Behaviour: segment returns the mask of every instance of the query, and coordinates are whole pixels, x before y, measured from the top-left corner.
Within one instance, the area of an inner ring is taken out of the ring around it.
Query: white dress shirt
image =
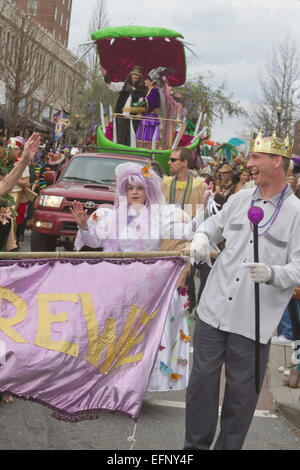
[[[210,217],[198,228],[197,232],[205,233],[212,244],[226,240],[225,248],[220,254],[213,266],[201,297],[197,312],[201,320],[221,330],[239,334],[251,339],[255,339],[255,308],[254,285],[248,269],[242,266],[243,262],[254,262],[253,247],[253,235],[247,214],[253,198],[254,205],[262,208],[264,212],[264,218],[260,225],[264,224],[270,219],[280,198],[280,193],[269,200],[264,201],[258,188],[254,196],[254,189],[242,190],[230,197],[219,213]],[[269,266],[272,271],[272,276],[268,284],[260,284],[260,342],[266,344],[272,336],[293,293],[294,287],[300,284],[300,200],[293,195],[288,186],[279,214],[268,231],[259,237],[259,261]],[[260,234],[268,227],[259,230]]]

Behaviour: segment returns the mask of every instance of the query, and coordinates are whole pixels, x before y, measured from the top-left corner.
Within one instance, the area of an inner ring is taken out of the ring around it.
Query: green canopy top
[[[98,40],[110,38],[127,37],[137,38],[138,37],[177,37],[184,38],[181,34],[173,30],[168,29],[164,28],[151,27],[137,26],[121,26],[117,27],[112,27],[104,28],[98,31],[94,31],[91,36],[92,40]]]

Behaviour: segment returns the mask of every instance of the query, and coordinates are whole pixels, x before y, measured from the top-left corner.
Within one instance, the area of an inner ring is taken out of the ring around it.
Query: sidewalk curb
[[[291,388],[282,384],[282,382],[284,375],[278,371],[279,367],[284,365],[287,357],[290,358],[291,348],[284,350],[284,346],[271,345],[268,368],[268,385],[275,404],[278,410],[287,421],[298,430],[300,431],[300,388],[294,389]]]
[[[295,427],[297,431],[300,431],[300,407],[298,408],[288,403],[284,403],[278,402],[275,399],[275,403],[277,408],[282,415],[290,424],[291,425]]]

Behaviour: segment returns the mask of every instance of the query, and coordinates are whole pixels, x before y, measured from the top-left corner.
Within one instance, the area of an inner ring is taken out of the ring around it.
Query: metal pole
[[[134,130],[132,118],[130,118],[130,143],[131,147],[137,148],[136,147],[136,137],[135,130]]]
[[[260,302],[259,283],[256,282],[255,285],[255,375],[256,391],[259,395],[260,381]],[[254,262],[257,263],[259,262],[258,245],[258,225],[254,223],[253,225],[254,245]]]

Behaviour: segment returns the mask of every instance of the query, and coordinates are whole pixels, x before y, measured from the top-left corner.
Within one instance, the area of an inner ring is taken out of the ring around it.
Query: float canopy
[[[134,66],[142,66],[144,77],[153,69],[159,67],[166,67],[171,70],[168,75],[168,81],[171,86],[179,86],[184,84],[186,79],[186,60],[183,41],[179,40],[184,37],[178,32],[164,28],[160,28],[137,26],[122,26],[116,27],[104,28],[98,31],[93,32],[91,37],[97,44],[101,65],[107,70],[110,80],[114,82],[124,82],[126,78]]]

